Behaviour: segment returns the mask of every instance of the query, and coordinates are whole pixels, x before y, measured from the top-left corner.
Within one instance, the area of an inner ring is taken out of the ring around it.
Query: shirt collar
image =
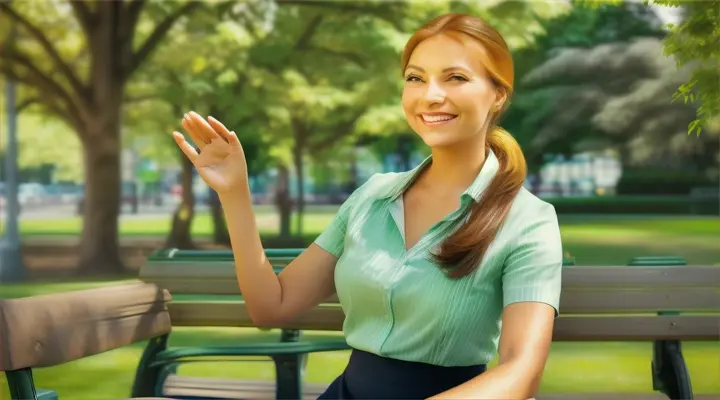
[[[497,173],[499,169],[499,162],[496,156],[492,150],[488,150],[488,154],[481,170],[476,177],[473,182],[463,193],[462,197],[469,196],[476,202],[480,201],[481,196]],[[428,156],[417,166],[409,171],[400,173],[385,187],[380,189],[377,197],[380,199],[388,199],[395,200],[407,189],[421,171],[430,164],[433,156]]]

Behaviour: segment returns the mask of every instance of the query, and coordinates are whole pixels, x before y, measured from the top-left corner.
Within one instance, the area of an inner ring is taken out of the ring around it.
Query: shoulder
[[[541,242],[545,246],[555,247],[560,246],[561,238],[558,217],[554,206],[550,203],[543,200],[536,196],[526,189],[522,188],[514,200],[512,205],[506,217],[502,230],[504,238],[504,243],[511,245],[518,245],[525,242],[535,242],[539,245]]]
[[[527,227],[539,223],[547,223],[558,224],[556,210],[552,204],[541,199],[526,189],[521,187],[508,213],[506,221],[511,225],[515,227]]]

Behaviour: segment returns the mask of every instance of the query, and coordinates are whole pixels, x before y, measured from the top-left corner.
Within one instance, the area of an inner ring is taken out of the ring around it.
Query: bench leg
[[[663,393],[673,400],[693,400],[693,395],[691,382],[685,361],[682,354],[680,341],[674,340],[660,340],[653,343],[653,359],[652,364],[653,388]]]
[[[9,371],[5,372],[8,383],[10,394],[10,398],[13,400],[37,400],[37,395],[33,378],[32,371],[29,367],[17,370]]]
[[[290,354],[286,355],[272,356],[275,365],[276,373],[276,399],[300,399],[302,396],[302,384],[307,356],[304,354]],[[301,336],[301,331],[293,329],[283,329],[281,333],[281,342],[297,342]]]
[[[302,382],[304,374],[304,367],[307,354],[297,354],[295,355],[290,355],[272,356],[276,369],[276,380],[277,384],[276,395],[276,399],[298,399],[302,398]]]
[[[157,356],[161,352],[167,349],[168,335],[164,335],[159,337],[149,340],[140,360],[136,373],[134,382],[132,388],[131,397],[152,397],[156,395],[155,391],[161,374],[160,367],[151,367]]]

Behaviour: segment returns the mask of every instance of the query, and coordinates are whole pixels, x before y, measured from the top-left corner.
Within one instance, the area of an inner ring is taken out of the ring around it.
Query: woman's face
[[[423,41],[414,49],[404,73],[405,83],[402,98],[402,103],[406,117],[411,127],[429,147],[443,147],[469,141],[485,141],[485,128],[491,113],[504,99],[502,91],[498,90],[488,75],[483,64],[485,53],[481,45],[469,38],[439,34]]]

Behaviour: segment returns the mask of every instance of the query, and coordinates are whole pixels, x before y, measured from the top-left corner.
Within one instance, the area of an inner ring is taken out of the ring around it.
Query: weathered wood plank
[[[573,289],[563,290],[560,303],[560,313],[565,314],[594,314],[601,313],[614,314],[652,312],[672,310],[677,311],[716,311],[720,314],[720,288],[659,287],[650,289]]]
[[[0,371],[5,371],[50,366],[75,360],[169,333],[172,326],[166,303],[170,300],[170,294],[155,285],[140,283],[132,283],[98,288],[12,299],[0,300],[0,367]]]
[[[554,340],[563,341],[643,341],[665,339],[694,340],[720,340],[720,315],[641,316],[560,316],[556,321]],[[174,326],[220,326],[249,327],[256,326],[250,318],[243,302],[220,302],[208,303],[179,302],[170,304],[169,309]],[[332,304],[321,305],[290,322],[269,328],[289,328],[311,330],[342,330],[344,315],[340,306]]]
[[[661,287],[650,289],[590,289],[586,290],[574,289],[567,289],[563,291],[560,304],[561,314],[574,314],[599,313],[612,314],[654,312],[670,310],[679,311],[709,311],[720,310],[720,289],[712,288]],[[158,283],[164,288],[174,294],[192,293],[193,291],[202,293],[241,296],[235,282],[209,280],[197,282],[190,280],[184,281],[166,281]],[[329,303],[338,303],[337,295],[333,295],[325,301]]]
[[[276,381],[264,381],[237,379],[189,377],[174,375],[170,375],[166,381],[163,390],[166,396],[182,396],[204,398],[217,398],[237,400],[246,399],[275,399]],[[316,399],[326,388],[328,384],[313,384],[303,383],[303,399]]]
[[[720,287],[720,267],[714,266],[699,266],[694,265],[671,267],[665,266],[655,267],[635,266],[631,267],[625,266],[599,266],[563,267],[563,288],[590,288],[611,287],[638,288],[677,287]]]
[[[164,394],[170,396],[191,396],[211,398],[220,398],[237,400],[250,398],[255,399],[275,399],[276,381],[265,381],[234,379],[202,378],[171,375],[167,380],[164,387]],[[535,396],[535,400],[668,400],[667,396],[659,393],[541,393]],[[316,399],[326,388],[328,384],[303,383],[303,399]],[[695,400],[720,400],[720,395],[695,395]]]
[[[582,267],[571,266],[563,268],[563,290],[601,288],[642,288],[653,289],[673,287],[720,287],[720,267],[708,266],[648,267],[605,266],[601,267],[590,266]],[[155,283],[175,293],[234,294],[241,293],[237,284],[233,262],[151,262],[142,267],[139,278],[146,282]]]
[[[561,316],[556,320],[553,340],[558,341],[641,341],[660,340],[715,341],[720,340],[720,315],[680,315],[678,316],[632,316],[624,317],[610,316],[606,317],[600,316]]]

